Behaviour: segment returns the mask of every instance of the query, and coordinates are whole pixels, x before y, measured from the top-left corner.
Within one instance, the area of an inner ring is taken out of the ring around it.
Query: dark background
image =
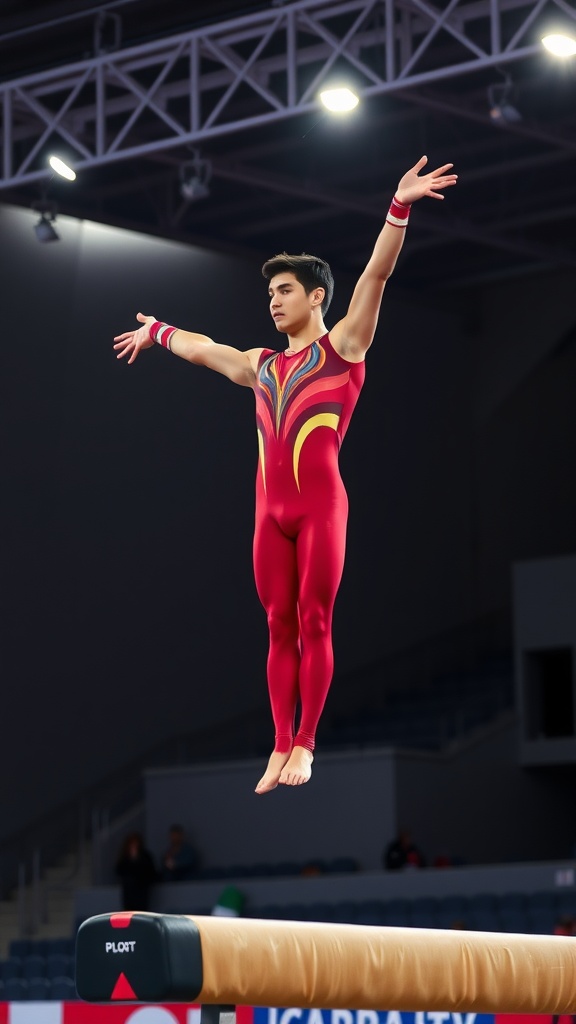
[[[3,836],[139,756],[161,739],[255,718],[266,710],[266,624],[252,581],[251,540],[256,449],[252,393],[154,348],[130,367],[115,360],[112,335],[130,328],[138,310],[242,347],[275,344],[258,260],[248,261],[61,216],[59,243],[38,245],[30,210],[0,207],[0,230],[3,241],[1,410],[3,443],[2,558],[3,741],[0,750],[1,777],[9,780],[0,827]],[[402,290],[402,258],[385,300],[380,327],[368,359],[366,385],[343,449],[341,466],[351,500],[348,558],[335,621],[337,675],[327,712],[379,696],[358,691],[350,677],[365,665],[491,621],[494,645],[510,647],[510,567],[513,560],[573,552],[576,547],[574,274],[543,275],[482,289],[422,297]],[[329,324],[343,314],[353,281],[339,274]],[[314,235],[305,231],[301,247],[314,250]],[[272,737],[269,725],[259,738],[264,751]],[[323,254],[338,267],[338,250]]]

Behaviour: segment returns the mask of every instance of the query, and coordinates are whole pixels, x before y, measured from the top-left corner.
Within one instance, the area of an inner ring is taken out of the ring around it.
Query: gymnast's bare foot
[[[303,747],[296,745],[293,749],[291,754],[280,775],[279,780],[280,784],[295,786],[305,783],[311,778],[311,767],[313,760],[312,752]]]
[[[269,759],[267,769],[255,788],[256,794],[263,794],[277,787],[283,769],[289,760],[291,755],[291,751],[281,752],[273,751]]]

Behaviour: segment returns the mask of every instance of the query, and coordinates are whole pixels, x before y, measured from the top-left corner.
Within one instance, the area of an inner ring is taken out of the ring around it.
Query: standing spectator
[[[169,830],[169,845],[163,857],[162,868],[162,877],[164,881],[179,881],[192,879],[198,868],[198,853],[186,839],[184,828],[179,824],[173,824]]]
[[[144,845],[143,837],[140,833],[135,832],[128,835],[122,845],[116,865],[116,873],[119,877],[122,891],[122,909],[129,911],[147,911],[149,907],[150,888],[159,878],[151,855]]]
[[[407,829],[402,829],[396,838],[390,842],[385,851],[383,857],[383,865],[386,870],[398,870],[408,868],[420,868],[425,866],[425,860],[420,850],[414,844],[410,833]]]

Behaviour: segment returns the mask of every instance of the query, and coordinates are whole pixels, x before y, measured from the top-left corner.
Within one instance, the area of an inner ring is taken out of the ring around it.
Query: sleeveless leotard
[[[339,450],[364,380],[365,364],[346,361],[333,348],[328,333],[294,356],[265,349],[260,358],[255,386],[259,460],[256,487],[256,519],[254,543],[254,565],[257,590],[268,617],[270,643],[267,669],[271,704],[276,733],[275,749],[285,753],[294,743],[313,751],[316,730],[333,674],[331,629],[334,603],[343,570],[348,502],[338,465]],[[301,720],[294,738],[294,721],[298,700],[301,706]]]

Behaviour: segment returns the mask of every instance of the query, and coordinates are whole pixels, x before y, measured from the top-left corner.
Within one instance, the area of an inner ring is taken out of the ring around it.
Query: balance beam
[[[342,1009],[356,1009],[527,1014],[576,1014],[576,939],[560,936],[513,934],[210,917],[130,913],[116,913],[89,918],[78,930],[76,958],[76,978],[79,997],[89,1002],[191,1002],[203,1004]]]

